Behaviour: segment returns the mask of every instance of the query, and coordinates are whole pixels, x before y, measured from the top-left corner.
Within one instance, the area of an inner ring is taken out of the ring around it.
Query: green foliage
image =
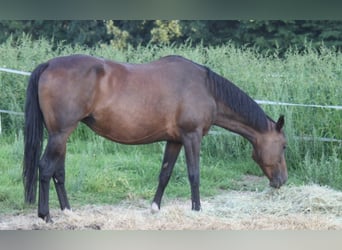
[[[179,24],[179,21],[175,20],[167,21],[156,20],[155,23],[156,27],[154,27],[151,31],[151,43],[171,44],[170,43],[171,41],[181,36],[181,28]]]
[[[23,34],[29,34],[33,40],[44,38],[48,40],[52,40],[54,49],[59,43],[74,45],[79,44],[83,46],[87,46],[91,47],[107,41],[109,39],[106,28],[103,21],[63,20],[64,21],[54,20],[37,20],[21,21],[9,20],[7,21],[0,21],[0,30],[2,31],[0,34],[0,43],[7,41],[8,37],[12,37],[13,41],[16,42],[20,40]]]
[[[24,194],[21,175],[22,171],[21,160],[23,156],[23,148],[22,137],[12,137],[9,142],[4,136],[0,136],[0,211],[12,212],[14,210],[19,210],[23,209],[23,194]]]
[[[154,44],[169,44],[174,41],[182,35],[181,29],[180,22],[176,20],[166,21],[159,20],[153,21],[116,21],[108,20],[106,24],[108,34],[112,35],[112,39],[110,40],[110,44],[116,48],[122,49],[126,48],[130,45],[133,45],[135,47],[141,44],[145,45],[149,43]]]
[[[116,48],[125,49],[130,46],[136,47],[149,44],[183,44],[190,40],[193,47],[200,44],[213,46],[233,43],[238,46],[256,47],[261,53],[277,53],[282,56],[289,48],[295,48],[303,52],[309,42],[313,48],[317,49],[323,44],[328,48],[342,49],[342,21],[336,20],[247,20],[127,20],[85,20],[79,21],[71,20],[35,20],[25,21],[11,20],[9,21],[0,21],[0,44],[6,41],[11,36],[14,42],[20,40],[23,33],[28,34],[35,40],[43,38],[53,41],[53,48],[58,48],[58,44],[62,43],[74,46],[80,45],[90,47],[95,47],[101,44],[108,45],[110,44]]]
[[[308,42],[312,47],[318,49],[323,43],[328,47],[342,48],[342,44],[341,40],[342,34],[341,26],[342,22],[338,21],[261,21],[251,21],[241,21],[240,28],[237,36],[239,42],[244,42],[260,48],[261,52],[273,51],[277,51],[283,54],[290,48],[295,48],[300,51],[305,51]]]
[[[128,45],[128,40],[130,36],[128,32],[120,30],[114,23],[111,19],[110,21],[108,21],[106,25],[108,33],[113,35],[113,39],[111,41],[110,39],[110,44],[114,47],[119,49],[123,49],[127,47]]]
[[[277,53],[282,56],[289,48],[294,48],[301,52],[304,51],[308,43],[315,49],[319,48],[323,44],[330,48],[342,49],[342,21],[318,21],[314,20],[308,21],[261,21],[251,20],[239,21],[235,20],[205,21],[173,20],[165,21],[157,20],[155,21],[116,21],[115,31],[112,27],[112,21],[108,22],[107,27],[108,33],[112,35],[111,43],[115,45],[115,41],[119,41],[120,47],[127,47],[129,44],[135,47],[140,44],[145,45],[149,43],[168,43],[181,44],[189,40],[193,46],[200,44],[207,45],[222,45],[231,42],[237,45],[257,48],[259,52],[266,53]]]

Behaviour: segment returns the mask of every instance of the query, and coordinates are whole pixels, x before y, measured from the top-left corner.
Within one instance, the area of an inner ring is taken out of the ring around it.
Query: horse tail
[[[32,72],[29,80],[27,89],[26,93],[25,114],[24,137],[24,148],[23,171],[24,193],[26,203],[35,203],[36,198],[37,182],[38,178],[37,177],[39,161],[42,151],[43,141],[44,121],[42,112],[40,108],[38,97],[38,85],[40,77],[44,70],[48,67],[48,63],[43,63],[36,67],[34,71]]]

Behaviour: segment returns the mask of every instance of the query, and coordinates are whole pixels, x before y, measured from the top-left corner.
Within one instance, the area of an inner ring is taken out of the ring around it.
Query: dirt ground
[[[118,205],[90,205],[63,212],[55,208],[50,210],[54,223],[46,223],[37,217],[35,209],[26,214],[4,215],[0,216],[0,229],[15,230],[278,230],[291,229],[330,230],[342,229],[342,193],[328,188],[315,185],[307,185],[305,186],[285,186],[278,190],[267,188],[261,191],[226,191],[217,196],[209,198],[202,198],[202,210],[198,212],[190,211],[190,200],[170,199],[164,198],[160,212],[156,214],[151,214],[149,201],[141,200],[131,200],[123,202]],[[256,181],[246,177],[245,181]]]

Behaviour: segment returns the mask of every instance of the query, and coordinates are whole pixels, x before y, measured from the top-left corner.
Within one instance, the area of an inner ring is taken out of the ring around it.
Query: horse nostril
[[[270,182],[270,186],[274,188],[278,189],[287,181],[280,178],[273,178]]]
[[[285,184],[288,178],[286,170],[284,174],[284,172],[277,172],[273,173],[272,177],[268,179],[270,180],[270,183],[269,183],[271,187],[279,189],[283,184]]]
[[[270,184],[270,186],[277,189],[281,187],[280,186],[279,182],[277,182],[271,181]]]

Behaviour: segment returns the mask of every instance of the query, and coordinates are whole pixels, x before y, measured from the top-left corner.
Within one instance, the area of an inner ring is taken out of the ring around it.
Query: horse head
[[[286,140],[283,132],[284,120],[284,116],[280,116],[277,122],[271,124],[271,129],[266,132],[259,135],[255,140],[253,144],[253,152],[252,157],[261,168],[264,173],[270,181],[270,186],[275,188],[279,188],[286,182],[288,177],[285,156]]]

